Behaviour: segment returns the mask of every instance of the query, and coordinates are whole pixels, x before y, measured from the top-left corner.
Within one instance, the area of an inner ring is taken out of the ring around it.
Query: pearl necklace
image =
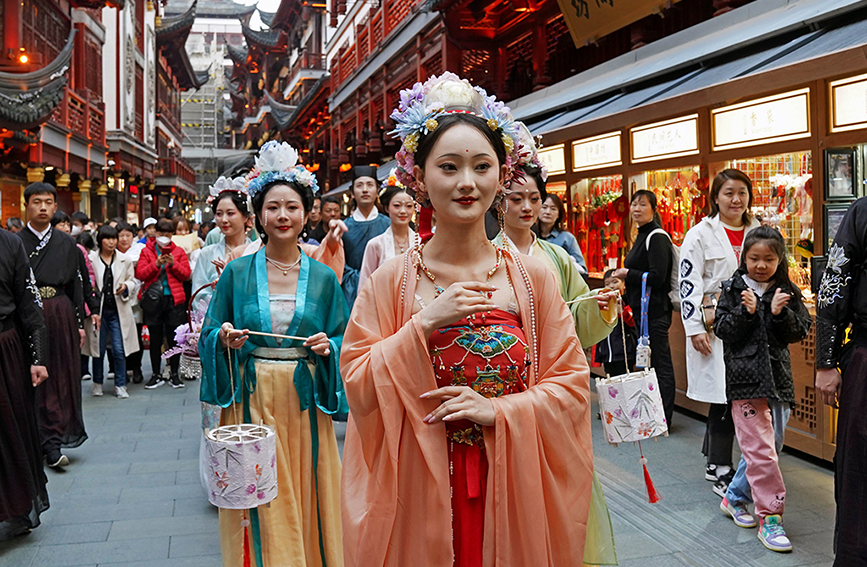
[[[289,271],[299,264],[301,260],[302,256],[300,253],[297,260],[291,264],[284,264],[265,256],[266,261],[270,263],[278,269],[281,270],[284,276],[288,276]]]

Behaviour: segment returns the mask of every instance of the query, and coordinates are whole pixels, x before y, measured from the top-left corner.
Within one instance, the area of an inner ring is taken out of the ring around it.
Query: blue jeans
[[[104,373],[103,362],[105,355],[108,337],[110,333],[112,355],[114,359],[115,377],[115,387],[124,387],[126,383],[126,364],[119,316],[117,310],[103,310],[101,317],[101,322],[99,342],[99,357],[93,359],[93,382],[102,385]]]
[[[746,476],[746,460],[741,456],[736,472],[727,490],[726,498],[730,504],[753,503],[750,485]],[[786,426],[790,416],[791,410],[790,404],[767,398],[768,403],[771,413],[775,438],[775,447],[778,454],[782,451],[784,443]]]

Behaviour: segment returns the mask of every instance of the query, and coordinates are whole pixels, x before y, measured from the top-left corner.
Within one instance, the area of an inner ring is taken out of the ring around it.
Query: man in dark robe
[[[80,348],[84,338],[85,296],[83,280],[88,274],[83,256],[70,236],[50,226],[50,220],[57,208],[55,187],[46,183],[33,183],[26,188],[24,195],[29,222],[17,235],[22,241],[34,274],[39,295],[42,301],[48,333],[49,355],[46,361],[50,380],[37,389],[39,429],[47,464],[52,467],[66,466],[69,461],[60,448],[78,447],[87,439],[82,416]],[[98,304],[90,305],[95,329],[99,326]]]
[[[816,387],[826,404],[839,408],[835,460],[835,495],[837,510],[834,544],[836,557],[834,567],[867,566],[867,449],[867,413],[864,409],[867,404],[867,197],[857,200],[848,210],[827,255],[828,259],[817,298],[816,353]],[[850,328],[850,340],[843,345],[846,330]]]
[[[377,168],[372,166],[355,166],[352,171],[352,182],[351,189],[354,207],[352,215],[344,221],[348,230],[343,236],[345,259],[345,266],[342,287],[348,304],[351,310],[357,295],[359,275],[366,246],[371,239],[385,232],[390,225],[388,215],[380,214],[377,205],[379,186],[377,179]]]
[[[41,306],[26,253],[20,239],[10,232],[0,231],[0,409],[0,476],[0,539],[28,532],[40,523],[39,517],[49,506],[36,413],[36,401],[35,388],[49,376],[45,363],[47,356],[47,334]]]

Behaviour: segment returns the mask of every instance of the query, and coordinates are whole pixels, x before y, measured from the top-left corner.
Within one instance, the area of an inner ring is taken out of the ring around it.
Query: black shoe
[[[181,388],[185,388],[185,385],[181,380],[177,374],[173,374],[170,379],[171,386],[176,389]]]
[[[722,498],[726,497],[727,490],[729,486],[733,479],[734,475],[736,471],[733,469],[726,474],[721,476],[714,485],[712,489],[715,494]]]
[[[146,389],[155,389],[164,384],[165,382],[160,375],[154,374],[144,387]]]
[[[718,478],[716,471],[717,471],[717,465],[713,464],[706,464],[705,480],[712,482],[717,482]]]
[[[59,449],[52,449],[46,456],[46,462],[49,467],[53,468],[57,468],[69,465],[69,460],[67,456],[63,455]]]
[[[140,370],[133,370],[132,382],[136,384],[139,384],[143,382],[143,376]]]

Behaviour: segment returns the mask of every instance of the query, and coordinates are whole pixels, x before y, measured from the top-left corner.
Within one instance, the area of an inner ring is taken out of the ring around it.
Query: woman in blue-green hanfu
[[[272,425],[277,432],[277,459],[278,497],[267,505],[249,511],[220,509],[220,530],[224,567],[244,566],[245,554],[251,565],[310,566],[343,566],[339,500],[340,462],[331,414],[348,412],[339,371],[340,347],[349,312],[334,271],[301,252],[297,240],[313,202],[315,183],[305,169],[295,167],[294,151],[286,143],[264,145],[248,185],[259,231],[266,245],[255,254],[234,260],[226,266],[218,282],[204,324],[199,348],[204,370],[201,400],[222,407],[221,425],[235,424],[231,402],[239,403],[244,422]],[[256,335],[248,331],[307,337],[305,341]]]

